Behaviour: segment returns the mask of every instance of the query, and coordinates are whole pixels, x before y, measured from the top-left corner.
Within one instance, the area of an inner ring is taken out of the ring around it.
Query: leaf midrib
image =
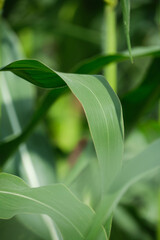
[[[82,238],[84,239],[84,236],[74,224],[67,218],[57,210],[54,208],[50,206],[49,205],[42,202],[34,198],[26,196],[26,195],[21,194],[13,192],[4,191],[0,190],[0,193],[3,194],[16,196],[22,198],[27,199],[36,203],[52,210],[52,211],[56,213],[65,219],[68,223],[72,225],[73,227]]]

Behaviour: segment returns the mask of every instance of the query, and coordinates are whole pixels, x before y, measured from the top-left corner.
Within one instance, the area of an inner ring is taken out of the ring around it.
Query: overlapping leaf
[[[52,102],[56,100],[56,94],[58,98],[58,92],[56,89],[56,93],[53,89],[53,94],[49,93],[46,96],[41,102],[30,122],[24,131],[20,136],[16,136],[12,139],[8,139],[7,138],[5,142],[0,143],[0,149],[12,149],[12,151],[16,150],[20,143],[25,140],[27,136],[31,133],[33,129],[42,118],[43,116],[50,106]],[[114,61],[123,61],[129,59],[128,53],[124,52],[123,53],[112,55],[104,56],[100,56],[92,58],[86,61],[75,68],[74,71],[78,73],[89,73],[96,72],[106,65]],[[158,57],[160,55],[160,51],[159,47],[154,46],[156,47],[148,47],[134,48],[132,51],[134,58],[145,57],[150,56],[154,57]],[[122,101],[123,109],[124,107],[125,118],[127,117],[128,110],[126,108],[125,102],[127,101],[128,97],[128,95],[123,97]],[[0,162],[1,166],[9,156],[11,153],[11,151],[7,151],[5,152],[4,152]],[[137,114],[139,112],[135,112],[135,117],[131,119],[133,120],[130,122],[133,122],[132,126],[133,126],[139,117]],[[125,119],[125,123],[128,131],[129,127],[131,130],[131,128],[128,124],[128,123],[127,119]],[[154,90],[153,93],[151,88],[148,93],[152,98],[153,94],[154,96]],[[143,104],[141,104],[142,108],[146,108],[146,102],[143,101]],[[139,87],[141,88],[141,86],[139,86],[136,90],[132,90],[136,93],[138,90],[139,92]],[[146,85],[146,82],[144,78],[144,83],[142,83],[142,85]],[[60,89],[60,94],[63,93],[63,89]],[[152,81],[151,77],[150,79],[150,83]],[[128,94],[131,96],[132,92]],[[154,104],[155,100],[151,102]],[[130,110],[133,107],[129,107]],[[54,99],[52,100],[51,95]],[[149,99],[151,97],[146,97]],[[141,108],[139,108],[140,112]],[[151,83],[154,84],[155,86],[155,83]],[[150,106],[152,106],[151,103]]]
[[[143,177],[148,173],[152,172],[152,171],[160,168],[160,139],[158,139],[147,147],[145,150],[132,159],[123,164],[123,166],[119,174],[115,179],[113,184],[110,187],[110,188],[107,193],[104,197],[96,212],[97,214],[94,218],[91,225],[90,231],[89,231],[87,236],[87,240],[90,240],[97,236],[100,230],[101,223],[102,224],[104,224],[111,215],[114,209],[120,200],[122,196],[130,186],[138,180]]]
[[[129,60],[130,57],[126,51],[118,53],[115,54],[95,56],[89,59],[88,59],[74,67],[73,71],[77,73],[86,74],[96,73],[101,70],[107,65],[114,62],[120,62],[124,61]],[[149,57],[149,56],[154,57],[160,56],[160,50],[159,46],[152,46],[150,47],[137,47],[132,49],[132,54],[134,58]]]
[[[18,147],[22,143],[22,139],[26,137],[32,129],[37,120],[37,114],[34,115],[32,123],[28,125],[28,126],[21,135],[22,130],[28,123],[33,113],[35,94],[35,87],[22,80],[19,84],[17,81],[17,77],[10,73],[0,73],[0,88],[2,104],[2,113],[0,125],[1,127],[0,138],[6,140],[7,135],[12,136],[18,134],[21,136],[14,143],[10,142],[8,147],[1,146],[0,155],[0,166],[3,167],[3,171],[19,175],[24,179],[32,186],[38,186],[51,183],[55,181],[55,173],[53,167],[53,157],[51,149],[46,140],[43,130],[39,128],[30,139],[28,139],[27,143],[21,145],[18,150],[17,153],[12,155],[6,165],[4,165],[8,155],[9,158],[16,145]],[[5,22],[2,22],[1,29],[1,33],[2,51],[1,49],[2,59],[1,64],[6,64],[7,62],[22,58],[22,51],[18,39]],[[21,222],[32,226],[35,232],[47,239],[51,239],[52,231],[50,228],[52,222],[42,216],[35,216],[28,216],[28,220],[21,215]],[[57,96],[56,94],[52,99],[53,94],[48,94],[43,104],[45,108],[53,102]],[[36,226],[37,222],[40,226],[41,231],[36,231]],[[44,151],[41,146],[45,147],[45,162],[44,159]],[[44,111],[40,111],[39,114],[43,115]],[[35,148],[39,144],[39,149]]]
[[[128,186],[136,180],[143,176],[146,173],[160,166],[160,161],[159,157],[160,155],[159,148],[160,142],[159,140],[152,144],[148,149],[138,156],[128,162],[128,164],[121,169],[121,165],[123,148],[123,125],[121,115],[121,108],[117,98],[113,91],[103,77],[99,76],[95,76],[71,74],[67,74],[56,72],[50,69],[41,63],[33,60],[22,60],[10,64],[2,69],[5,71],[11,71],[31,82],[41,87],[54,88],[66,86],[66,83],[82,104],[86,113],[91,133],[94,143],[99,163],[101,178],[101,184],[103,195],[102,201],[97,209],[97,214],[92,216],[92,217],[89,221],[90,223],[85,230],[86,231],[85,235],[87,240],[95,239],[100,235],[101,224],[105,222],[111,214],[113,209]],[[43,81],[44,75],[45,73],[48,78],[45,86],[45,81]],[[53,78],[51,76],[51,71],[53,71]],[[56,80],[56,84],[54,81],[54,76]],[[17,215],[19,210],[15,211]],[[152,157],[154,154],[154,161]],[[61,190],[62,193],[65,190]]]
[[[82,240],[80,239],[85,239],[85,234],[93,216],[94,212],[88,207],[79,201],[64,185],[60,184],[52,185],[44,187],[34,188],[32,189],[27,185],[20,179],[15,176],[1,173],[0,176],[0,218],[10,218],[16,214],[27,213],[35,213],[46,214],[50,216],[54,221],[58,227],[62,235],[64,240],[73,239]],[[107,238],[102,230],[102,240]]]
[[[22,60],[11,63],[0,70],[6,71],[10,71],[32,83],[33,83],[40,87],[49,88],[54,88],[66,86],[66,83],[72,91],[82,104],[87,116],[88,122],[99,162],[100,169],[101,175],[101,184],[103,193],[107,189],[109,185],[113,180],[115,176],[119,171],[121,167],[123,148],[123,126],[121,108],[119,101],[117,97],[105,79],[101,76],[95,76],[72,74],[66,74],[57,72],[52,70],[46,66],[39,62],[34,60]]]

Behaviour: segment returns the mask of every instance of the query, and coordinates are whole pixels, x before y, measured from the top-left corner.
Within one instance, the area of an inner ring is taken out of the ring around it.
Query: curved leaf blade
[[[98,235],[98,234],[100,230],[100,223],[104,225],[107,220],[111,217],[113,211],[119,202],[121,198],[128,188],[129,187],[138,180],[147,174],[158,168],[160,168],[160,139],[158,139],[147,147],[143,152],[139,154],[135,157],[124,164],[120,172],[113,183],[110,187],[103,199],[96,212],[97,213],[93,219],[90,230],[88,231],[87,240],[91,240]]]
[[[31,213],[46,214],[50,216],[54,221],[58,227],[62,235],[64,240],[75,239],[79,240],[83,239],[86,231],[94,214],[94,212],[88,207],[79,201],[65,186],[61,184],[57,184],[43,187],[35,188],[31,188],[27,185],[19,178],[15,176],[7,174],[2,173],[0,176],[0,218],[6,219],[12,217],[17,214],[26,213]]]
[[[19,61],[15,61],[0,70],[6,71],[10,71],[22,78],[25,79],[31,83],[40,87],[45,88],[57,88],[66,86],[66,85],[62,79],[56,72],[57,71],[52,71],[50,68],[38,61],[34,60],[21,60]],[[54,82],[53,80],[54,78]]]
[[[121,168],[123,151],[123,127],[122,112],[120,103],[117,97],[105,79],[101,76],[82,75],[74,74],[67,74],[54,71],[49,68],[41,63],[35,60],[20,60],[12,63],[1,69],[1,71],[11,71],[17,75],[23,77],[28,81],[33,83],[40,87],[49,88],[55,88],[64,86],[67,84],[71,90],[79,100],[81,102],[86,114],[91,133],[99,162],[100,169],[101,175],[101,180],[102,192],[104,193],[115,177]]]
[[[106,196],[106,206],[108,207],[108,211],[106,216],[106,220],[108,218],[117,204],[120,200],[123,194],[127,191],[130,186],[148,174],[156,170],[159,170],[160,166],[160,138],[159,138],[148,146],[146,149],[139,154],[133,158],[129,160],[124,163],[120,173],[119,174],[112,185],[111,186],[108,192],[108,196]]]
[[[101,55],[95,56],[86,60],[74,67],[73,72],[78,73],[85,74],[89,74],[96,73],[101,70],[107,65],[114,62],[120,62],[125,61],[130,59],[130,57],[126,51],[118,53],[107,55]],[[149,56],[154,57],[160,56],[160,50],[159,46],[153,46],[151,47],[137,47],[132,49],[132,54],[134,58],[149,57]]]
[[[43,130],[39,128],[35,133],[33,137],[33,134],[28,141],[20,146],[16,154],[11,157],[9,162],[3,167],[3,171],[11,172],[20,176],[28,182],[32,186],[38,186],[48,184],[51,182],[55,182],[55,173],[52,167],[53,162],[50,161],[53,157],[51,149],[47,143]],[[28,121],[32,114],[33,110],[35,95],[35,90],[34,86],[26,82],[22,81],[18,83],[15,76],[10,73],[1,73],[1,79],[0,83],[2,98],[2,105],[1,128],[1,137],[2,139],[9,135],[21,133],[22,131],[28,123]],[[5,64],[9,61],[16,60],[22,58],[22,53],[21,46],[15,34],[8,26],[3,20],[2,22],[1,29],[2,47],[1,51],[2,55],[2,63]],[[45,216],[35,216],[31,215],[33,216],[28,216],[28,224],[34,229],[36,234],[39,234],[39,231],[36,231],[36,226],[39,222],[41,230],[40,237],[47,239],[54,239],[56,234],[53,222]],[[9,143],[9,147],[4,144],[6,146],[1,146],[0,153],[0,162],[2,163],[5,158],[6,161],[6,154],[11,153],[12,143]],[[45,162],[42,157],[43,155],[41,148],[37,149],[36,148],[37,143],[40,147],[42,142],[42,144],[46,151]],[[21,214],[21,222],[26,223],[26,221]],[[22,143],[19,140],[19,144],[17,147]],[[7,166],[11,164],[11,168]],[[37,134],[38,136],[38,142],[37,139]]]
[[[121,171],[115,180],[114,184],[111,187],[111,192],[114,192],[120,189],[128,189],[129,186],[141,178],[146,174],[160,167],[160,138],[159,138],[147,147],[144,151],[133,158],[134,159],[129,160],[125,163],[124,164]]]

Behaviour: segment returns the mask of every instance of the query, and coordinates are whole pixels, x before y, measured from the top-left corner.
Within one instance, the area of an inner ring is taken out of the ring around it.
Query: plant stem
[[[115,8],[116,2],[112,3],[113,1],[106,4],[105,9],[105,22],[106,28],[105,35],[104,54],[112,54],[116,53],[117,46],[116,35],[116,17]],[[113,63],[108,66],[104,68],[104,74],[106,78],[110,84],[114,91],[117,91],[117,65],[114,63]]]

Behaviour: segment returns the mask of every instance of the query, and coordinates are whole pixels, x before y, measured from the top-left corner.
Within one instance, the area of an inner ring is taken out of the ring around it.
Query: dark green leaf
[[[131,48],[130,35],[130,0],[121,0],[121,3],[123,15],[123,20],[125,32],[127,42],[130,58],[133,63]]]
[[[130,57],[129,56],[127,52],[126,51],[120,53],[108,55],[101,55],[93,57],[81,63],[73,69],[74,72],[79,73],[87,74],[96,73],[100,70],[102,70],[104,67],[105,66],[113,62],[119,62],[129,60]],[[132,50],[132,54],[134,58],[146,57],[149,56],[153,57],[160,56],[160,49],[158,46],[155,46],[151,47],[141,47],[133,48]]]

